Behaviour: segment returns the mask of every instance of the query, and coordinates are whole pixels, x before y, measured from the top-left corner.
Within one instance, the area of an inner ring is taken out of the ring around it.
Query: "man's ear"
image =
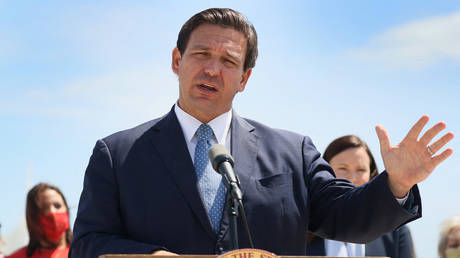
[[[180,52],[177,47],[175,47],[172,52],[172,64],[171,66],[174,73],[178,75],[179,73],[179,68],[181,60],[181,56]]]
[[[243,73],[241,79],[240,84],[240,88],[239,86],[238,92],[243,92],[245,88],[247,82],[252,72],[252,68],[249,68],[248,70]]]

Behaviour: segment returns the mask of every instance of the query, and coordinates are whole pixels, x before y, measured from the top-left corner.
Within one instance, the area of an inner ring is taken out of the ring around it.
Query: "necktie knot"
[[[196,133],[199,140],[210,140],[213,135],[213,131],[211,127],[207,124],[201,124],[199,128],[197,129]]]

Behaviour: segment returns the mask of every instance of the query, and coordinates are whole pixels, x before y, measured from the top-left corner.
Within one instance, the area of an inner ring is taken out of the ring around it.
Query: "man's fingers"
[[[433,144],[429,145],[430,149],[433,153],[436,153],[438,151],[446,144],[451,140],[454,138],[454,134],[451,132],[449,132],[434,142]]]
[[[390,142],[387,131],[386,131],[384,127],[380,125],[377,125],[376,127],[376,131],[380,144],[380,149],[382,154],[388,151],[390,148],[391,147]]]
[[[418,137],[424,126],[428,123],[429,119],[429,116],[427,115],[423,115],[413,126],[410,130],[406,136],[406,138],[413,139],[418,139]]]
[[[446,124],[443,122],[439,122],[424,133],[424,135],[420,138],[420,142],[424,145],[428,145],[431,141],[438,133],[446,128]],[[431,149],[431,146],[430,147]]]
[[[440,154],[432,157],[433,162],[435,167],[437,166],[450,156],[453,152],[453,149],[449,148],[445,150]]]

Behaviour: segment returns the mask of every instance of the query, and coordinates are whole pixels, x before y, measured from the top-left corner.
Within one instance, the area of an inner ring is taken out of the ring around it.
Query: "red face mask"
[[[44,215],[39,214],[39,224],[45,237],[53,242],[57,242],[64,232],[66,232],[69,228],[69,217],[67,212],[58,212],[56,213],[51,213]]]

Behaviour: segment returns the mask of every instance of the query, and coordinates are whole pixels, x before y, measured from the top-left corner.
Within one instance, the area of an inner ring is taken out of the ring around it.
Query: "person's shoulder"
[[[68,257],[70,246],[66,246],[64,247],[55,249],[52,254],[53,257]]]
[[[156,118],[158,119],[151,120],[143,123],[134,127],[120,131],[119,131],[108,136],[103,139],[110,139],[128,137],[138,137],[144,134],[157,124],[157,122],[162,118]]]
[[[103,150],[108,149],[111,153],[111,155],[120,154],[125,154],[137,143],[146,143],[153,129],[163,118],[167,117],[169,113],[162,117],[154,119],[131,128],[117,132],[105,137],[98,140],[97,141],[94,147],[93,152],[98,152],[99,150]]]
[[[291,143],[296,145],[299,144],[304,144],[314,146],[310,137],[306,135],[304,135],[288,130],[271,127],[260,122],[251,119],[239,117],[241,123],[246,123],[248,127],[254,128],[253,133],[261,139],[268,141],[272,144],[284,144]]]
[[[106,143],[106,144],[121,143],[131,143],[144,136],[160,121],[166,116],[165,114],[165,116],[148,121],[134,127],[120,131],[114,133],[110,135],[103,138],[102,141]]]
[[[301,139],[309,136],[305,136],[295,132],[284,129],[282,129],[271,127],[260,122],[253,120],[254,119],[244,118],[240,117],[240,118],[255,129],[255,131],[254,131],[256,135],[276,135],[282,137]]]
[[[385,241],[392,242],[393,242],[399,239],[404,238],[410,237],[410,231],[408,226],[406,225],[404,225],[400,227],[391,232],[385,234],[380,237],[387,240]]]
[[[410,231],[408,226],[406,225],[404,225],[398,228],[394,231],[395,233],[400,235],[401,236],[410,236]]]
[[[17,250],[11,254],[4,257],[7,258],[23,258],[27,257],[26,253],[27,249],[27,246],[23,247]]]

